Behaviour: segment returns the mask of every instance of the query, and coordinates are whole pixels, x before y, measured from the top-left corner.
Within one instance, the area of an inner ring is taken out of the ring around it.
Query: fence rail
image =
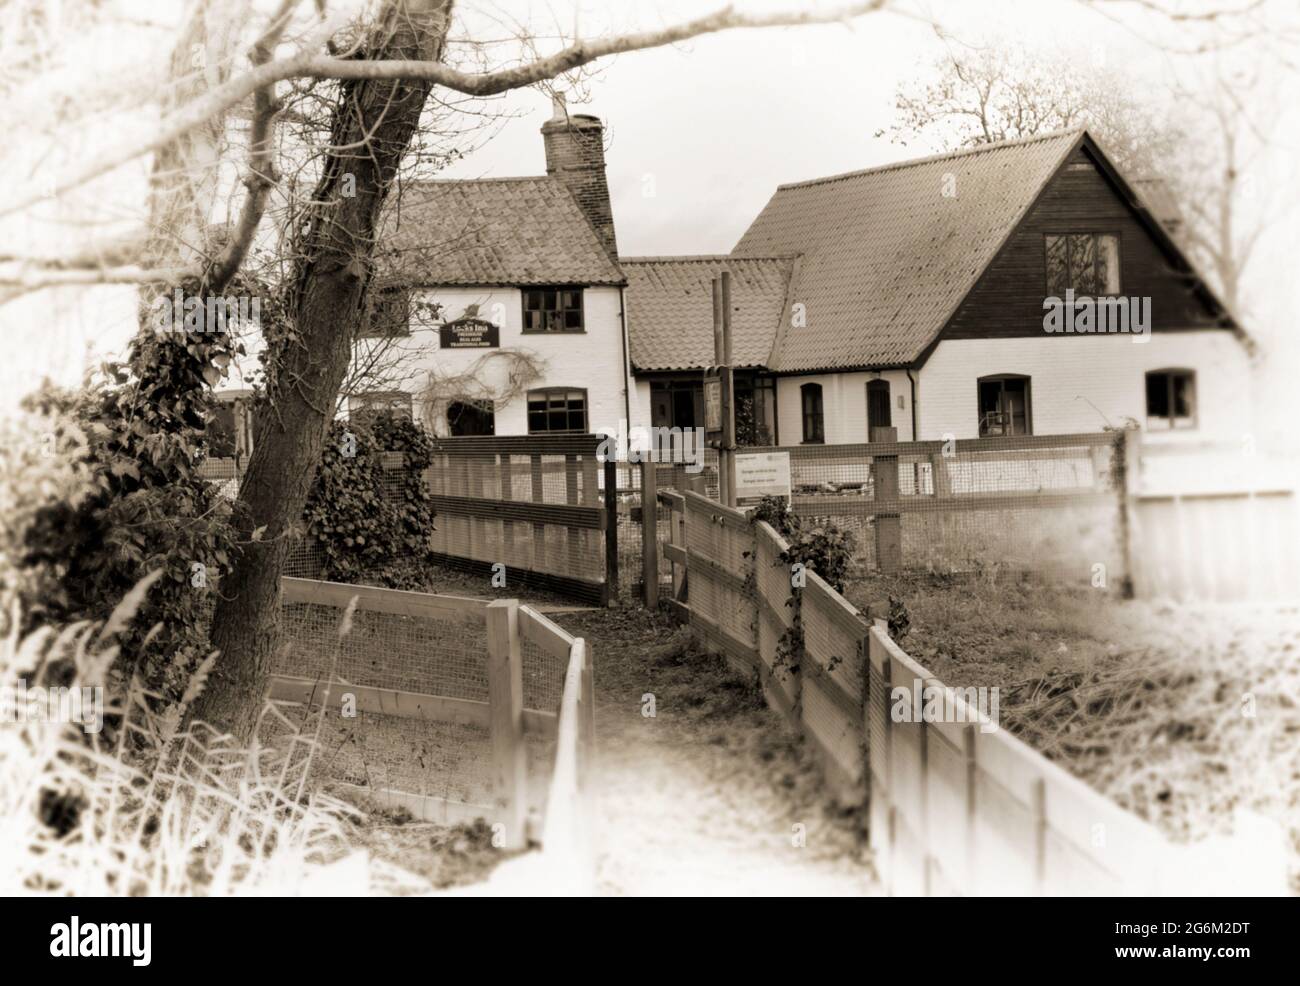
[[[449,824],[482,818],[501,826],[505,847],[523,848],[531,841],[589,844],[585,789],[594,744],[592,667],[588,647],[541,614],[515,600],[488,601],[292,578],[282,579],[282,619],[290,645],[278,657],[271,683],[272,700],[337,710],[344,704],[376,734],[392,734],[396,744],[385,752],[382,775],[365,784],[335,779],[338,787],[411,812],[417,818]],[[341,634],[340,622],[355,600],[350,631]],[[397,763],[403,755],[416,764]]]
[[[1285,870],[1279,834],[1276,858],[1248,873],[1193,846],[1180,846],[996,726],[967,692],[949,690],[890,640],[882,620],[872,625],[845,599],[810,570],[799,579],[781,557],[787,545],[766,523],[750,524],[743,513],[688,493],[664,495],[685,530],[685,548],[672,551],[673,580],[685,590],[673,599],[703,644],[744,673],[758,673],[767,703],[812,745],[830,789],[843,804],[869,803],[869,837],[877,867],[888,891],[897,895],[1089,894],[1165,894],[1185,892],[1231,893],[1244,886],[1275,887]],[[900,697],[921,696],[942,714],[898,714]]]

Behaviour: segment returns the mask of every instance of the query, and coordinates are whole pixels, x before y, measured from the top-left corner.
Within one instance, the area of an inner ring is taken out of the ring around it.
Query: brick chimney
[[[541,128],[545,147],[547,175],[562,179],[597,232],[611,258],[618,260],[613,217],[606,177],[603,141],[603,127],[599,119],[587,114],[568,114],[563,95],[555,95],[553,116]]]

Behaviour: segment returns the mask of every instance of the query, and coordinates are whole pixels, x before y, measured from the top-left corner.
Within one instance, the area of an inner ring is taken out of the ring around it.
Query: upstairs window
[[[587,391],[579,389],[549,388],[527,392],[528,429],[530,434],[553,433],[587,433]]]
[[[1164,430],[1191,429],[1196,427],[1195,372],[1189,369],[1164,369],[1148,372],[1145,377],[1146,389],[1147,430]]]
[[[1046,288],[1048,297],[1064,298],[1067,289],[1072,289],[1076,297],[1114,296],[1120,294],[1119,261],[1119,236],[1112,234],[1083,233],[1079,234],[1049,234],[1045,237],[1046,249]]]
[[[372,391],[358,394],[349,399],[349,420],[363,427],[370,427],[378,416],[386,413],[409,420],[413,419],[411,394],[399,391]]]
[[[1032,422],[1030,408],[1030,377],[1006,374],[979,378],[977,383],[979,416],[978,433],[980,437],[989,437],[1032,434]]]
[[[804,443],[825,443],[822,388],[820,384],[810,383],[800,386],[801,397]]]
[[[585,332],[583,314],[583,292],[581,288],[571,287],[542,287],[523,289],[523,333],[561,332]]]
[[[409,292],[402,288],[385,288],[371,293],[369,300],[368,311],[359,331],[359,338],[386,338],[406,336],[410,334],[409,319]]]

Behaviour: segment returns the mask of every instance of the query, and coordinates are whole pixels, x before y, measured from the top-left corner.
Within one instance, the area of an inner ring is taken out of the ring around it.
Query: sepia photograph
[[[1300,203],[1300,6],[1291,0],[0,0],[0,333],[0,892],[37,906],[18,957],[179,968],[187,916],[140,899],[187,897],[1091,897],[1092,923],[1068,933],[1081,961],[1233,963],[1288,949],[1233,898],[1300,896]],[[1018,906],[1028,936],[1052,933],[1040,908]]]

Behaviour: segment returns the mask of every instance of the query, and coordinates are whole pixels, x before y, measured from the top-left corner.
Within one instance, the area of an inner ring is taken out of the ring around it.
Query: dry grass
[[[859,604],[891,592],[905,600],[913,621],[903,648],[948,685],[1000,687],[1002,725],[1174,839],[1187,842],[1230,831],[1236,809],[1250,809],[1280,824],[1289,836],[1292,853],[1290,880],[1300,892],[1300,606],[1188,605],[1121,600],[1100,591],[1026,581],[999,584],[982,581],[915,579],[857,584],[849,593]]]
[[[278,753],[255,742],[247,749],[236,749],[201,724],[181,730],[185,703],[158,716],[137,682],[119,680],[110,670],[117,655],[113,633],[130,618],[148,585],[147,579],[126,598],[104,627],[80,623],[56,633],[47,627],[21,638],[15,629],[0,642],[0,685],[10,688],[61,685],[102,689],[106,730],[87,733],[80,724],[19,718],[0,727],[0,893],[72,895],[229,895],[423,892],[431,889],[428,881],[357,848],[356,828],[366,823],[357,809],[311,790],[306,783],[315,749],[313,730],[300,728],[286,750]],[[205,665],[191,685],[186,702],[196,697],[207,669]],[[264,716],[281,716],[268,704]]]

